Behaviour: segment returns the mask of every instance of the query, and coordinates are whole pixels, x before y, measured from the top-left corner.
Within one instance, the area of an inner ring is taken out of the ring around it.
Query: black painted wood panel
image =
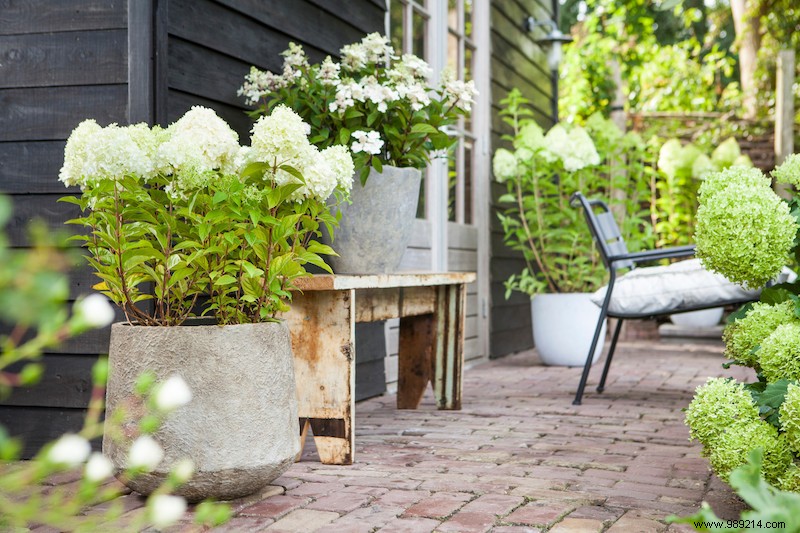
[[[126,123],[127,85],[98,85],[96,86],[71,86],[46,88],[0,89],[0,141],[17,141],[65,140],[78,123],[87,118],[95,118],[103,127],[111,122]]]
[[[56,439],[65,433],[70,432],[74,433],[81,430],[85,416],[85,409],[56,408],[52,407],[29,407],[7,406],[0,405],[0,425],[5,426],[11,435],[22,439],[25,445],[23,452],[23,458],[31,458],[43,445]],[[92,442],[93,450],[100,450],[101,444],[101,439],[97,439]]]
[[[0,88],[29,87],[46,87],[68,85],[93,85],[127,83],[127,32],[122,29],[100,31],[64,32],[59,33],[0,36]]]
[[[2,401],[2,405],[28,407],[44,407],[56,405],[66,408],[87,408],[90,399],[92,388],[92,380],[91,369],[97,360],[97,356],[75,355],[62,355],[46,354],[38,361],[45,365],[45,371],[39,383],[34,386],[16,388],[9,397]],[[23,364],[16,364],[6,370],[13,372],[19,371]]]
[[[5,0],[0,3],[0,35],[16,35],[20,34],[119,28],[124,30],[127,26],[126,0]]]
[[[58,174],[63,162],[63,156],[65,140],[56,141],[26,142],[0,142],[0,192],[24,194],[29,193],[74,194],[80,192],[77,187],[66,188],[58,179]]]

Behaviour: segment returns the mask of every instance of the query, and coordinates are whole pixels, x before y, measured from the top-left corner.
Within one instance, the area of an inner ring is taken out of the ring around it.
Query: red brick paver
[[[723,519],[736,517],[744,505],[729,488],[711,475],[698,443],[689,441],[681,410],[689,404],[695,388],[711,376],[733,376],[739,379],[753,379],[744,368],[722,369],[721,345],[672,345],[640,341],[620,344],[603,395],[593,391],[601,369],[598,363],[592,371],[582,407],[570,404],[582,369],[540,366],[534,351],[505,357],[466,369],[461,411],[437,411],[430,391],[418,410],[395,410],[393,394],[357,404],[355,465],[349,466],[321,465],[310,439],[301,460],[274,482],[276,490],[264,492],[269,497],[243,500],[234,505],[235,519],[218,531],[353,532],[483,532],[504,533],[550,531],[554,533],[594,531],[611,533],[685,531],[685,526],[668,526],[667,515],[693,513],[706,499]]]

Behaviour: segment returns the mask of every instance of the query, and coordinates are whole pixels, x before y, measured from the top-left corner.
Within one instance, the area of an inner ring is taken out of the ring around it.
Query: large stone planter
[[[152,436],[165,450],[165,458],[154,471],[123,481],[134,491],[147,495],[159,485],[176,462],[187,457],[195,463],[196,475],[176,492],[192,501],[208,498],[231,499],[250,494],[267,485],[289,468],[300,449],[297,403],[289,330],[284,322],[221,326],[200,326],[150,327],[116,324],[112,326],[109,360],[110,370],[107,392],[107,418],[112,418],[115,410],[122,408],[127,412],[122,441],[116,442],[105,434],[102,449],[119,470],[125,467],[129,447],[138,435],[138,422],[144,411],[142,403],[133,393],[135,380],[145,371],[153,372],[161,382],[176,373],[183,377],[193,393],[191,402],[171,413],[159,431]]]
[[[600,313],[600,308],[591,301],[591,293],[555,293],[537,294],[532,300],[532,321],[534,345],[544,365],[559,366],[584,366],[590,347]],[[606,333],[607,322],[604,320],[598,343],[593,354],[592,363],[596,362],[603,350]]]
[[[384,166],[381,174],[372,169],[365,186],[361,187],[358,171],[355,176],[351,196],[352,203],[337,207],[342,214],[340,225],[335,231],[333,240],[323,229],[323,242],[331,246],[340,256],[325,258],[336,274],[377,274],[397,272],[404,252],[412,236],[414,221],[416,216],[421,179],[421,173],[418,169]]]

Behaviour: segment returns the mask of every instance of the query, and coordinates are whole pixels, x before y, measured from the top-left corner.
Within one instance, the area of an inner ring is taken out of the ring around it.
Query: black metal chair
[[[612,338],[597,391],[603,392],[606,380],[623,321],[629,319],[646,319],[671,314],[694,311],[733,304],[742,304],[757,298],[748,297],[722,301],[718,300],[688,307],[661,309],[644,313],[625,313],[613,312],[609,307],[619,269],[633,269],[642,263],[666,259],[692,257],[695,252],[695,246],[691,245],[636,252],[629,252],[616,222],[607,204],[600,200],[589,200],[580,192],[575,192],[570,199],[570,205],[574,207],[582,207],[588,226],[596,243],[603,262],[609,273],[609,280],[591,345],[573,404],[580,405],[598,342],[602,342],[600,336],[603,324],[607,317],[618,319]]]

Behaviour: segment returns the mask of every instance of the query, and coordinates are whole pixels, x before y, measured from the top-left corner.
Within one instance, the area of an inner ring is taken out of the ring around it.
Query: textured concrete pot
[[[590,300],[591,293],[559,293],[557,294],[538,294],[532,300],[532,313],[534,345],[543,363],[552,366],[584,366],[600,313],[600,308]],[[598,359],[603,349],[606,333],[607,322],[604,321],[599,340],[592,359],[593,363]]]
[[[352,203],[339,206],[342,216],[339,227],[335,229],[334,240],[323,230],[323,242],[331,246],[340,256],[325,258],[336,274],[379,274],[396,272],[399,266],[406,247],[411,238],[417,210],[421,178],[419,169],[384,166],[381,174],[372,169],[365,186],[361,186],[358,171],[354,177],[354,183],[351,193]]]
[[[191,402],[170,414],[154,438],[165,450],[165,458],[154,471],[124,482],[134,491],[147,495],[159,485],[176,462],[187,456],[195,463],[196,475],[176,492],[192,501],[208,498],[231,499],[254,493],[278,477],[289,468],[300,448],[297,402],[289,331],[285,322],[221,326],[201,326],[151,327],[116,324],[112,326],[109,358],[110,370],[107,392],[107,418],[111,418],[115,410],[123,408],[126,414],[123,441],[114,443],[106,434],[103,440],[103,451],[119,470],[125,466],[129,447],[137,436],[137,424],[145,409],[133,392],[135,381],[145,371],[153,372],[160,382],[177,373],[188,383],[193,395]]]

